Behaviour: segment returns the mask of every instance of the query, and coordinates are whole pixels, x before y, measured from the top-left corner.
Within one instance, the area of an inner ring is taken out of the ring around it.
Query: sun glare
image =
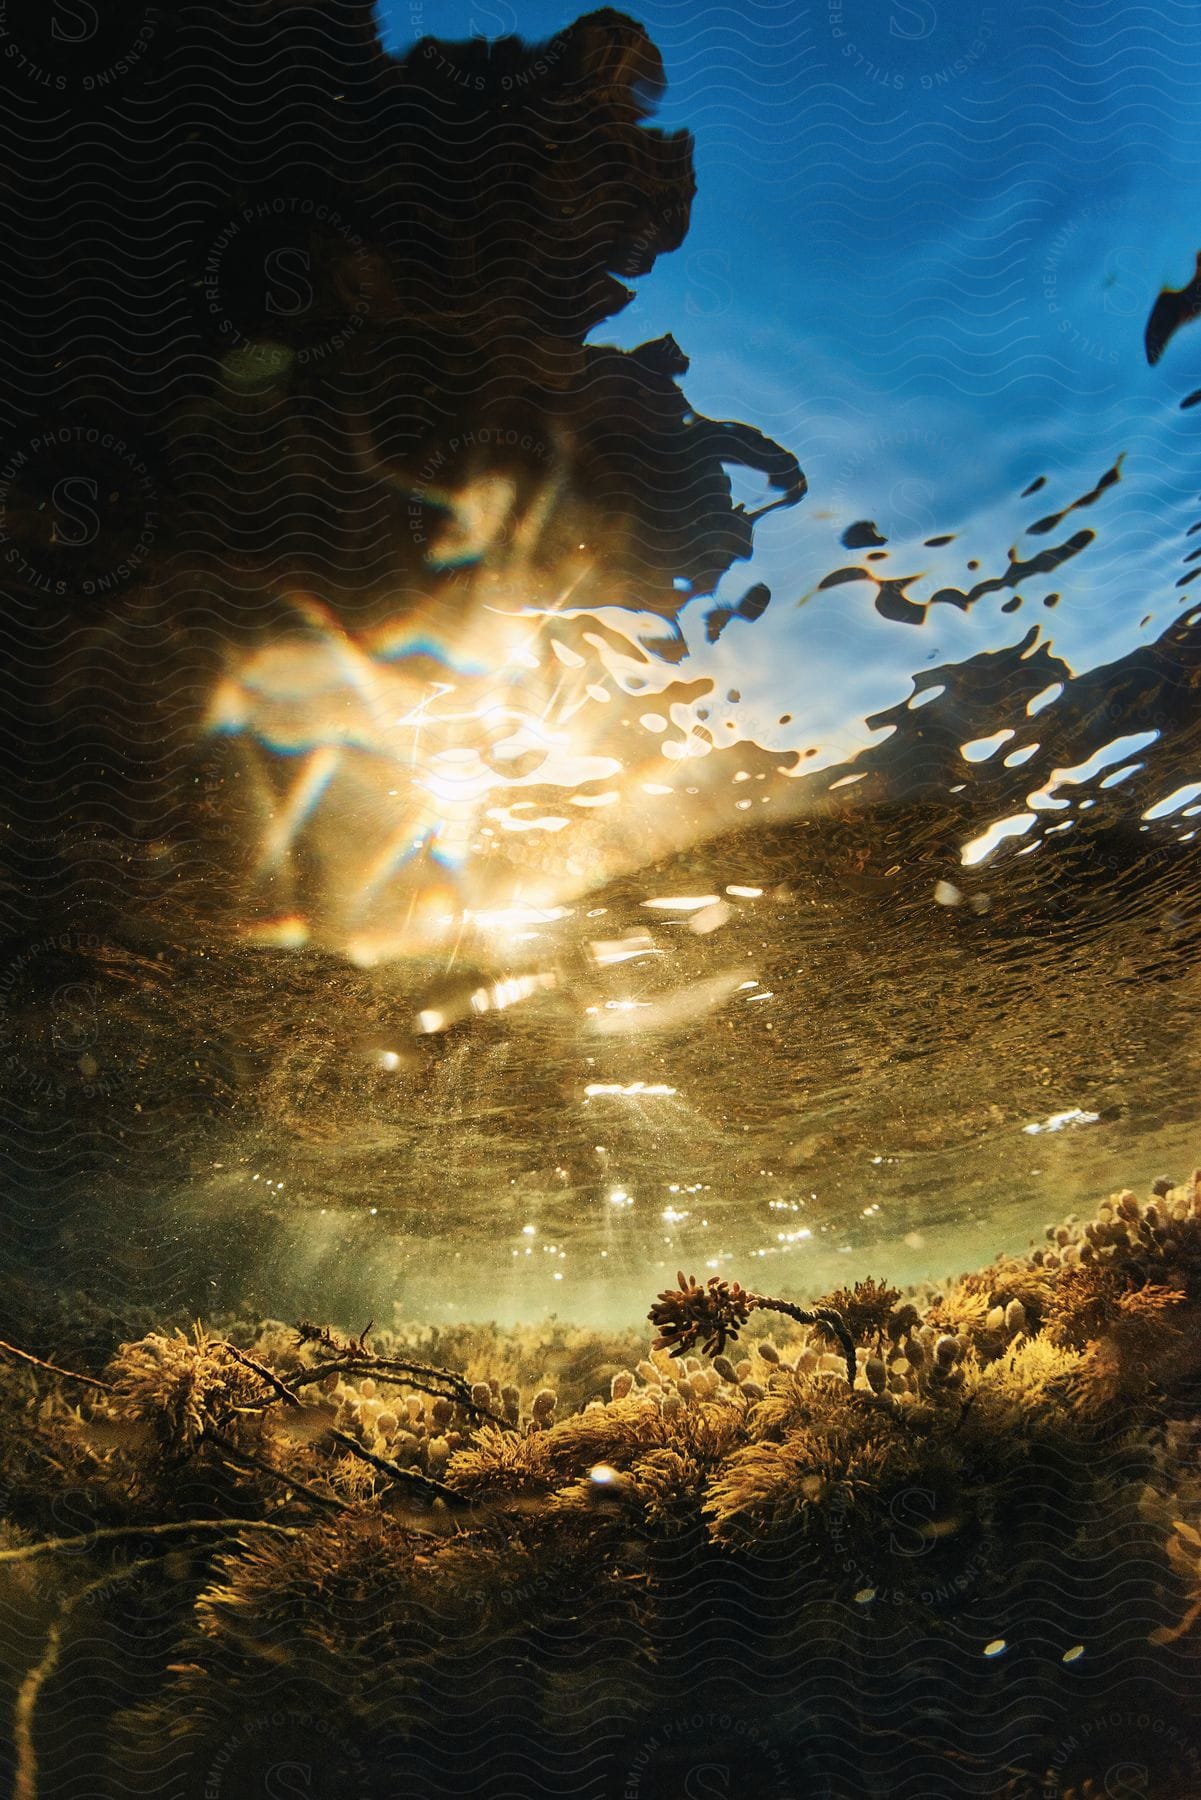
[[[499,929],[514,941],[589,887],[721,823],[690,765],[699,748],[697,706],[713,692],[709,678],[684,682],[651,648],[662,641],[664,622],[657,615],[568,607],[574,579],[556,605],[536,608],[488,583],[486,603],[459,579],[453,606],[432,599],[418,612],[355,636],[339,623],[330,608],[310,595],[291,596],[297,626],[229,671],[212,698],[209,729],[239,743],[251,774],[251,887],[246,909],[261,918],[289,921],[287,940],[327,942],[364,965]],[[280,926],[256,923],[262,941],[284,942]],[[688,909],[700,900],[659,902]]]

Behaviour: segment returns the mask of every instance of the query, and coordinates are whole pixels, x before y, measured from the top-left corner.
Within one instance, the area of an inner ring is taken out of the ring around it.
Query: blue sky
[[[1189,279],[1201,233],[1201,8],[1175,0],[1007,0],[745,0],[737,7],[689,0],[631,6],[663,53],[670,85],[656,122],[694,131],[699,192],[686,245],[641,281],[635,303],[594,335],[627,346],[670,329],[693,361],[683,387],[699,411],[752,421],[794,449],[811,483],[802,506],[763,521],[754,564],[737,566],[724,592],[768,579],[775,603],[760,625],[731,628],[712,652],[691,626],[695,671],[738,680],[767,742],[775,712],[804,703],[831,743],[862,741],[861,717],[904,696],[915,669],[1020,639],[1034,619],[1078,671],[1110,660],[1163,628],[1184,603],[1176,582],[1201,480],[1200,412],[1179,413],[1178,400],[1201,383],[1201,325],[1179,334],[1156,370],[1144,365],[1142,327],[1159,288]],[[921,630],[879,619],[863,584],[806,599],[824,572],[844,560],[836,535],[853,518],[873,516],[896,547],[891,573],[930,571],[911,593],[968,582],[967,557],[997,573],[1025,526],[1083,492],[1125,451],[1123,483],[1086,517],[1099,541],[1056,580],[1064,599],[1054,613],[1038,614],[1036,586],[1021,614],[1001,615],[1001,595],[966,614],[940,606]],[[385,43],[399,51],[418,34],[548,37],[585,10],[553,0],[380,0]],[[959,534],[937,563],[919,540],[942,530]],[[1048,483],[1036,500],[1017,503],[1018,492],[1040,474]]]

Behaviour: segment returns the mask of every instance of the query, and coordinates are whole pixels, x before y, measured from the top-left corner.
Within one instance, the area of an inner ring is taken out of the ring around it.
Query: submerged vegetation
[[[751,1743],[740,1794],[1103,1793],[1114,1691],[1148,1724],[1143,1793],[1194,1794],[1201,1750],[1172,1719],[1201,1651],[1201,1171],[1143,1203],[1125,1191],[1022,1256],[1005,1256],[935,1292],[862,1281],[803,1308],[684,1275],[651,1311],[660,1336],[651,1348],[562,1328],[337,1331],[323,1325],[228,1320],[148,1332],[85,1369],[8,1344],[0,1350],[3,1605],[26,1621],[27,1666],[6,1669],[15,1730],[10,1789],[22,1797],[75,1792],[69,1688],[115,1657],[86,1792],[161,1793],[165,1762],[182,1793],[251,1792],[285,1720],[347,1794],[499,1792],[520,1760],[561,1765],[572,1792],[667,1794],[726,1731]],[[917,1670],[938,1671],[939,1706],[909,1694]],[[776,1309],[776,1337],[738,1342],[755,1315]]]

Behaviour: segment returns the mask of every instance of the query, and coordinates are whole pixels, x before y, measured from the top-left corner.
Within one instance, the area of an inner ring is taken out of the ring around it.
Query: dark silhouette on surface
[[[1159,361],[1175,333],[1201,314],[1201,251],[1197,259],[1197,271],[1190,282],[1180,289],[1164,289],[1157,298],[1148,319],[1145,331],[1145,350],[1148,363],[1154,365]]]

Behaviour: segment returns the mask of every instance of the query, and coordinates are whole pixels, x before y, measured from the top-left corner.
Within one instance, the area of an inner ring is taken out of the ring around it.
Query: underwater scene
[[[582,14],[560,0],[0,0],[3,138],[0,447],[0,1794],[29,1800],[1201,1800],[1201,411],[1201,15],[1184,0],[663,0]]]

